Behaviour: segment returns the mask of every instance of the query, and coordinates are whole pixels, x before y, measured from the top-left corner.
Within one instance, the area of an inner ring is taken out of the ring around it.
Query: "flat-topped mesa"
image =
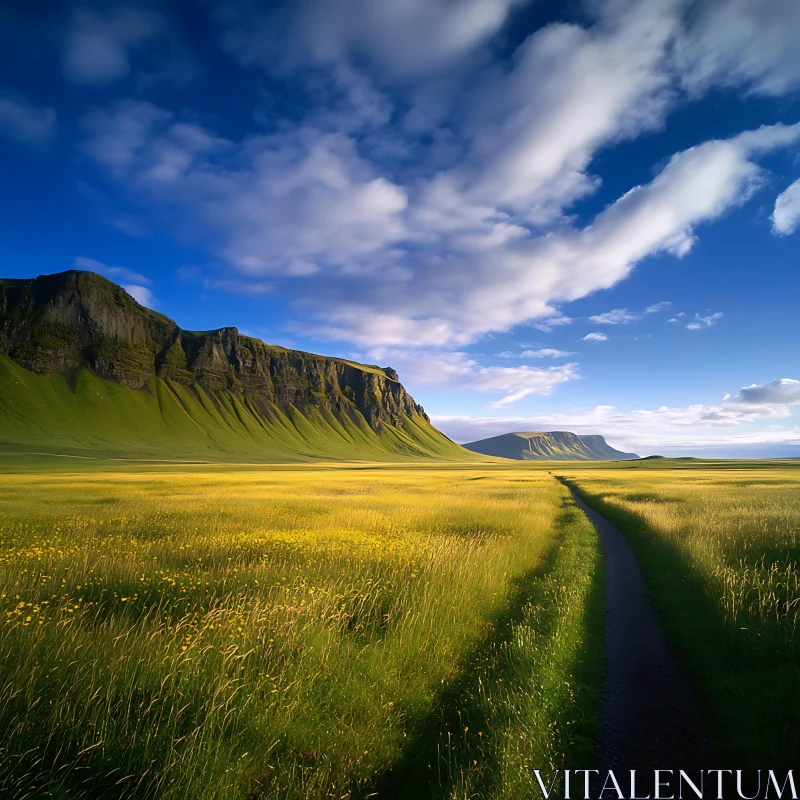
[[[290,406],[326,408],[338,413],[357,408],[374,430],[385,424],[402,427],[405,417],[417,415],[429,421],[423,409],[406,392],[393,369],[360,364],[271,345],[240,333],[233,327],[201,332],[182,330],[174,321],[137,303],[121,286],[91,272],[71,271],[24,280],[0,280],[0,351],[28,370],[39,374],[70,373],[85,367],[98,376],[139,390],[154,376],[184,385],[197,384],[207,391],[228,390],[246,395],[255,402],[272,403],[283,411]]]
[[[534,431],[509,433],[465,444],[465,448],[473,452],[499,457],[521,460],[628,460],[638,458],[636,454],[619,451],[609,445],[601,435],[577,435],[568,431]]]

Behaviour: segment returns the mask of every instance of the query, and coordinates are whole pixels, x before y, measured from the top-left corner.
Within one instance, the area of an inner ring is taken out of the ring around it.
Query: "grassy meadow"
[[[657,610],[705,705],[721,751],[741,766],[791,766],[798,757],[796,707],[800,698],[798,539],[800,528],[800,465],[684,462],[560,463],[237,465],[101,462],[28,456],[0,461],[0,794],[15,798],[200,798],[429,798],[440,800],[536,797],[531,768],[592,765],[603,681],[603,564],[597,534],[554,476],[563,476],[626,534],[640,562]]]
[[[800,724],[797,719],[800,691],[800,463],[670,462],[655,461],[621,464],[610,470],[607,465],[577,469],[561,463],[557,472],[572,481],[590,504],[623,530],[634,549],[665,627],[691,674],[714,722],[720,744],[739,765],[796,767],[800,751]]]
[[[589,763],[597,718],[602,672],[602,568],[596,533],[562,486],[544,471],[521,465],[307,465],[269,467],[43,462],[5,461],[0,485],[0,795],[18,798],[360,798],[364,797],[523,798],[532,796],[532,768]]]

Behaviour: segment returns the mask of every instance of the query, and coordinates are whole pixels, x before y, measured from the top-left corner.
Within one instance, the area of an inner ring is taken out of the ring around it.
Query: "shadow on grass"
[[[556,568],[567,529],[585,518],[570,498],[564,498],[555,529],[559,534],[540,566],[514,580],[507,604],[490,618],[491,631],[467,657],[459,677],[443,688],[438,697],[435,708],[416,729],[414,737],[399,760],[382,774],[353,790],[353,797],[386,800],[425,800],[444,800],[452,797],[459,778],[469,773],[470,797],[493,797],[502,785],[501,740],[502,731],[492,730],[498,720],[489,720],[486,706],[480,700],[486,678],[503,681],[508,694],[530,692],[511,664],[505,663],[502,655],[515,627],[525,620],[527,608],[538,608],[536,633],[541,642],[553,636],[557,627],[559,610],[547,601],[543,579]],[[598,544],[596,549],[591,588],[587,597],[580,626],[586,643],[571,670],[572,679],[583,702],[579,729],[566,729],[569,724],[564,715],[575,710],[565,706],[551,723],[551,730],[566,752],[559,752],[563,761],[578,766],[594,764],[604,663],[603,658],[604,573]],[[531,764],[547,769],[547,764]],[[466,743],[468,729],[471,742]],[[559,675],[559,689],[563,682]]]

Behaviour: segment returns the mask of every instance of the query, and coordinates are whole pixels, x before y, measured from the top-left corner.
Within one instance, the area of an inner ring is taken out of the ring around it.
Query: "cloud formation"
[[[687,330],[700,330],[714,326],[718,320],[724,316],[722,312],[716,312],[708,316],[702,316],[696,313],[694,320],[686,325]]]
[[[393,79],[408,79],[439,72],[452,66],[498,31],[514,7],[521,5],[520,0],[464,0],[456,4],[445,0],[349,0],[300,0],[290,5],[270,11],[259,10],[254,4],[224,4],[229,25],[225,39],[226,48],[247,64],[258,64],[269,70],[287,70],[315,65],[324,66],[346,62],[358,56],[365,58]]]
[[[608,337],[605,333],[599,332],[591,332],[582,337],[582,341],[594,341],[598,342],[607,341]]]
[[[796,44],[796,35],[800,27],[800,5],[790,0],[759,0],[758,4],[745,0],[703,0],[686,3],[687,11],[682,29],[676,40],[676,60],[683,85],[696,95],[712,86],[743,87],[761,95],[780,95],[800,85],[800,56]]]
[[[0,94],[0,135],[26,145],[40,147],[48,145],[55,137],[57,119],[55,110],[51,108],[41,108],[34,105],[22,96]]]
[[[773,223],[773,232],[777,235],[789,235],[794,233],[800,221],[800,180],[793,183],[776,198],[772,219]]]
[[[648,449],[663,446],[702,446],[756,442],[778,442],[800,443],[800,428],[779,426],[741,431],[741,426],[762,421],[784,420],[790,416],[792,407],[800,405],[800,381],[784,378],[767,384],[744,387],[736,396],[726,395],[718,405],[695,404],[678,408],[664,406],[654,409],[621,410],[609,405],[601,405],[587,409],[575,409],[536,416],[494,417],[438,416],[432,421],[458,442],[465,442],[518,430],[568,430],[581,434],[603,434],[623,447]]]
[[[295,326],[304,333],[348,342],[360,348],[428,349],[457,356],[450,368],[470,375],[477,390],[505,392],[499,403],[552,387],[555,374],[465,365],[462,349],[487,334],[527,324],[548,332],[571,322],[562,305],[617,284],[653,255],[685,256],[695,244],[700,229],[746,202],[765,182],[761,159],[800,140],[800,125],[771,125],[724,139],[701,142],[671,156],[652,177],[628,189],[592,217],[575,215],[576,202],[594,194],[601,183],[592,166],[599,151],[661,127],[676,105],[722,85],[773,96],[790,89],[800,75],[786,34],[774,28],[779,0],[766,0],[763,15],[742,0],[710,0],[706,4],[661,0],[586,2],[582,24],[555,22],[530,34],[507,57],[509,24],[520,5],[516,0],[408,0],[301,0],[267,12],[257,3],[229,0],[216,7],[228,52],[267,81],[301,87],[308,107],[278,119],[256,112],[260,131],[234,137],[208,119],[135,100],[97,108],[85,117],[86,151],[131,198],[165,210],[184,238],[208,246],[224,269],[208,280],[237,293],[248,284],[289,300]],[[97,39],[98,57],[74,68],[74,80],[114,81],[128,73],[130,49],[163,33],[158,18],[138,19],[121,35],[115,14],[77,13],[71,35]],[[618,308],[591,318],[598,326],[630,323],[668,307],[666,300],[639,311]],[[689,328],[711,327],[722,314],[691,320]],[[608,336],[595,331],[583,339],[603,342]]]
[[[574,353],[551,348],[542,348],[538,349],[525,349],[520,355],[521,358],[560,358],[574,355]]]
[[[671,306],[671,303],[667,301],[662,301],[647,307],[644,311],[639,312],[635,311],[630,311],[624,308],[616,309],[596,315],[590,316],[590,321],[600,324],[616,325],[619,324],[627,324],[638,321],[647,315],[659,312]]]
[[[64,76],[73,83],[99,85],[112,83],[128,76],[130,69],[129,53],[132,49],[165,33],[167,28],[164,18],[156,11],[129,5],[119,5],[100,12],[87,7],[77,8],[74,12],[67,32],[63,55]]]
[[[615,325],[620,324],[626,324],[640,320],[643,315],[642,313],[630,312],[626,309],[613,309],[612,311],[606,312],[589,317],[591,321],[599,324]]]
[[[73,261],[73,265],[75,269],[88,271],[97,273],[115,281],[131,283],[147,284],[151,281],[142,274],[125,266],[110,266],[95,259],[82,256],[78,256]]]
[[[355,354],[358,359],[390,365],[398,371],[405,385],[416,391],[418,387],[430,389],[469,390],[497,397],[488,403],[489,407],[502,408],[531,395],[544,396],[550,395],[560,384],[580,379],[578,364],[570,363],[544,368],[524,365],[516,367],[484,367],[464,352],[379,348],[366,354]]]
[[[787,378],[782,378],[763,385],[754,384],[742,388],[738,394],[732,397],[726,394],[724,402],[730,405],[738,405],[744,407],[754,406],[785,407],[796,405],[800,405],[800,381]]]
[[[241,275],[284,278],[283,292],[300,296],[321,335],[375,345],[427,344],[444,347],[465,344],[490,331],[502,331],[532,319],[547,328],[562,322],[554,304],[571,301],[622,280],[641,259],[662,252],[682,256],[693,246],[695,226],[714,219],[749,197],[760,183],[761,171],[752,158],[800,138],[800,126],[770,126],[723,141],[712,141],[677,154],[650,183],[633,188],[581,229],[559,224],[559,230],[542,236],[496,207],[475,205],[445,172],[404,185],[390,180],[360,152],[352,136],[303,128],[232,142],[149,103],[127,102],[109,111],[97,110],[86,118],[88,153],[139,196],[181,209],[208,236],[223,258]],[[284,280],[316,275],[314,282],[301,285]]]

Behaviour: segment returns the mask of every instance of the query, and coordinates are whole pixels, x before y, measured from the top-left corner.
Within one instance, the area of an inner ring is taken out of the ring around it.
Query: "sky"
[[[0,253],[4,277],[27,277],[73,269],[92,269],[123,285],[136,299],[196,331],[231,325],[270,343],[392,367],[438,427],[460,443],[515,430],[562,430],[603,435],[616,447],[644,454],[757,456],[800,455],[800,324],[800,3],[792,0],[296,0],[280,4],[245,0],[104,3],[6,0],[0,7]]]

